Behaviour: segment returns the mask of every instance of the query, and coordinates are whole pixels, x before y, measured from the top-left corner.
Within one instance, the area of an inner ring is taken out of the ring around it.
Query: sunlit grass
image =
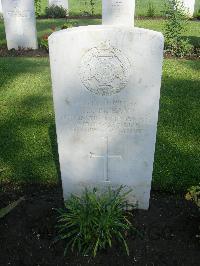
[[[51,88],[50,71],[48,58],[0,58],[0,165],[1,173],[0,177],[2,181],[21,182],[37,182],[54,184],[57,180],[58,159],[55,132],[54,117]],[[172,191],[180,191],[194,184],[198,183],[200,170],[200,114],[199,101],[200,97],[199,80],[200,61],[178,60],[165,60],[162,85],[157,139],[153,179],[153,188]]]
[[[37,28],[38,38],[40,39],[44,34],[51,33],[51,27],[54,26],[60,27],[67,21],[64,19],[40,19],[38,20],[37,21]],[[200,47],[200,29],[199,31],[200,23],[197,21],[189,21],[187,26],[185,29],[184,36],[188,37],[190,40],[190,42]],[[144,20],[139,19],[138,21],[136,18],[135,22],[135,26],[145,28],[162,32],[164,31],[164,20],[159,19],[157,20],[144,19]],[[101,19],[86,19],[82,18],[84,19],[76,19],[70,20],[80,26],[95,25],[101,24]],[[5,45],[6,45],[6,39],[4,26],[2,21],[0,21],[0,46]]]
[[[79,14],[85,12],[91,13],[91,9],[90,0],[83,0],[85,1],[77,0],[69,0],[69,2],[70,12],[73,14]],[[147,15],[148,5],[149,0],[136,0],[136,11],[135,9],[136,16],[145,16]],[[155,10],[155,15],[157,16],[161,16],[164,9],[164,4],[165,0],[151,0],[151,3],[153,3]],[[102,7],[102,0],[95,0],[94,13],[97,14],[101,14]],[[47,6],[47,0],[42,0],[42,13],[44,14],[45,7]],[[200,7],[200,0],[196,0],[195,7],[195,11],[197,11]]]

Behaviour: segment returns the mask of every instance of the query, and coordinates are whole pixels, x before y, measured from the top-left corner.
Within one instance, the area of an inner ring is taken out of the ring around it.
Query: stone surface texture
[[[64,195],[65,200],[72,193],[79,193],[85,186],[94,187],[100,187],[125,185],[133,190],[129,197],[130,203],[137,203],[139,208],[148,209],[150,194],[156,137],[161,80],[163,51],[163,37],[160,33],[139,28],[116,26],[89,26],[69,29],[53,33],[49,38],[51,72],[53,88],[53,95],[56,119],[57,140]]]
[[[134,23],[135,1],[133,0],[107,0],[103,0],[102,3],[102,24],[105,25],[121,25],[132,26],[135,24]]]
[[[26,48],[36,49],[38,48],[37,39],[36,24],[34,6],[34,0],[2,0],[3,13],[6,33],[7,44],[8,50],[13,49],[23,48],[28,49]]]

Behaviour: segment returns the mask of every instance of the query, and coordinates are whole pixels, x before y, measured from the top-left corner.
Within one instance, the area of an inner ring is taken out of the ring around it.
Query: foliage
[[[197,13],[196,12],[195,16],[199,21],[200,19],[200,8]]]
[[[53,32],[63,29],[71,28],[71,27],[75,26],[75,23],[73,22],[67,21],[69,22],[64,23],[61,27],[51,26],[51,32],[42,36],[40,40],[40,47],[44,49],[48,52],[49,50],[48,42],[48,38],[52,33]]]
[[[65,23],[61,26],[61,29],[66,29],[71,28],[77,26],[77,24],[76,23],[72,21],[69,21]]]
[[[25,199],[23,197],[18,200],[8,205],[7,207],[0,209],[0,219],[4,217],[9,213],[18,205]]]
[[[200,184],[196,186],[192,186],[189,190],[188,188],[188,192],[185,197],[186,199],[193,202],[200,208]]]
[[[40,40],[40,47],[44,49],[48,52],[49,50],[48,39],[49,35],[47,34],[45,34],[45,36],[44,34]]]
[[[41,12],[41,0],[35,0],[35,13],[37,17],[40,16]]]
[[[165,12],[166,20],[164,32],[165,38],[165,49],[167,53],[169,53],[174,56],[181,57],[185,56],[186,55],[190,55],[192,51],[193,46],[189,43],[188,39],[183,39],[182,35],[186,27],[187,19],[186,15],[185,14],[185,10],[183,4],[181,0],[167,0],[166,5]]]
[[[95,0],[89,0],[89,1],[91,8],[91,14],[94,15],[95,4]]]
[[[112,246],[113,241],[123,242],[128,256],[129,254],[129,250],[124,236],[131,227],[131,222],[127,219],[129,212],[125,213],[124,208],[128,207],[126,198],[130,191],[122,192],[125,187],[121,186],[118,189],[114,190],[109,187],[101,193],[95,188],[92,190],[86,188],[81,197],[72,194],[69,200],[65,202],[65,209],[59,210],[60,215],[58,220],[59,236],[58,238],[67,240],[67,244],[65,250],[65,254],[71,245],[72,252],[76,246],[80,253],[93,255],[95,257],[98,251]]]
[[[154,17],[155,15],[155,7],[152,1],[150,0],[149,0],[147,8],[147,17]]]
[[[51,5],[50,7],[46,7],[45,12],[47,18],[65,18],[67,16],[68,12],[69,11],[65,9],[61,6]]]

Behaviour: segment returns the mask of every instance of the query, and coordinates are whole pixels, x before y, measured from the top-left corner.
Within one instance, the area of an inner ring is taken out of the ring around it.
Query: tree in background
[[[164,12],[166,20],[165,25],[164,31],[165,39],[165,51],[174,56],[183,57],[183,56],[191,54],[192,50],[192,45],[190,45],[189,40],[183,38],[183,34],[187,25],[188,18],[187,17],[185,13],[185,9],[181,0],[167,0],[165,4],[165,10]]]
[[[41,0],[35,0],[35,11],[36,17],[40,16],[41,12]]]

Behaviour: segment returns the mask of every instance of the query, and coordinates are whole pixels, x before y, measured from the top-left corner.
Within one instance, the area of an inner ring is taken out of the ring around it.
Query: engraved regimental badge
[[[118,93],[126,87],[130,74],[131,65],[127,57],[118,49],[111,46],[109,42],[102,42],[99,46],[91,48],[92,49],[88,50],[82,58],[80,67],[79,72],[81,80],[85,87],[90,91],[98,95],[105,96],[109,96]]]

